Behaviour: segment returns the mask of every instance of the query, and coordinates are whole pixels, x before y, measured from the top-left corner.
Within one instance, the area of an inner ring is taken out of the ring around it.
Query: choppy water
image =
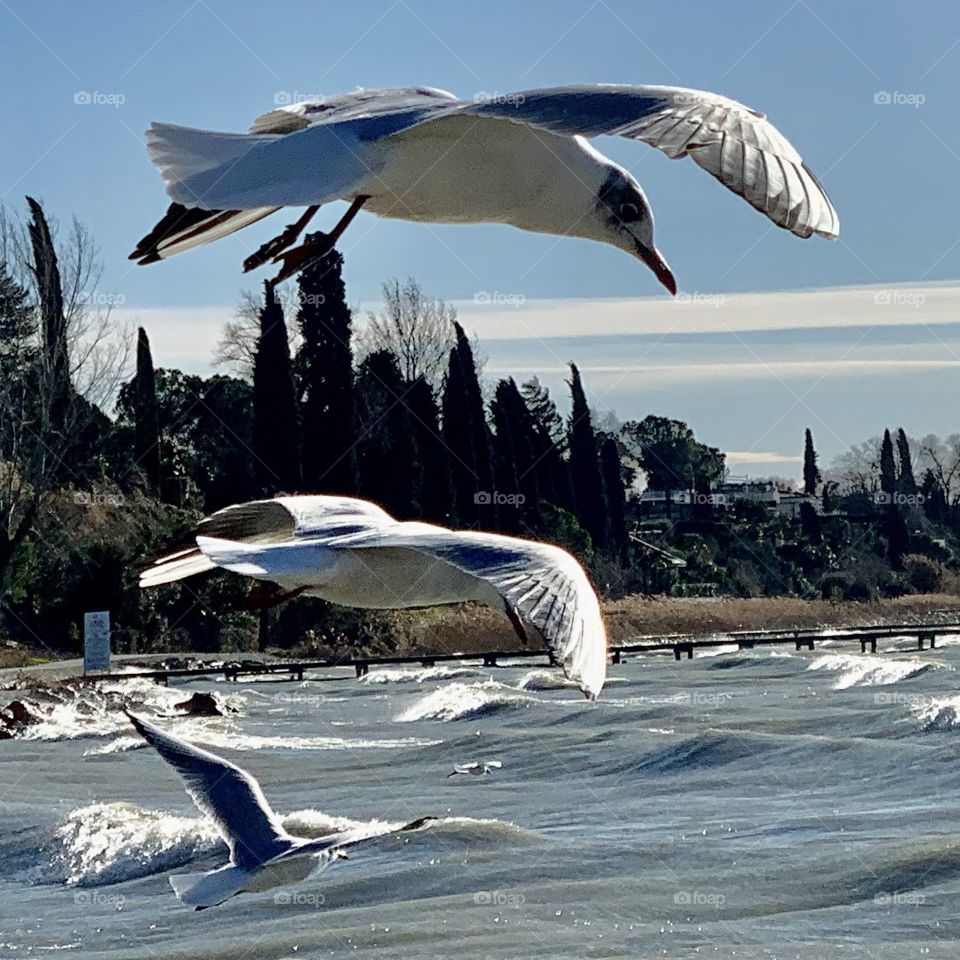
[[[49,717],[23,740],[0,742],[0,957],[241,958],[375,956],[381,958],[701,957],[798,958],[953,956],[960,931],[960,645],[861,656],[840,642],[811,652],[724,649],[688,663],[650,657],[614,667],[602,701],[591,705],[552,671],[517,668],[377,669],[362,680],[185,685],[166,689],[137,682],[43,706]],[[160,719],[173,731],[224,753],[256,773],[290,832],[315,836],[347,825],[378,827],[432,813],[441,819],[421,832],[385,840],[291,889],[242,896],[200,914],[177,904],[166,874],[207,869],[222,863],[225,851],[213,830],[199,818],[174,772],[130,735],[120,709],[124,689],[148,712],[165,714],[187,691],[217,690],[239,711],[229,717]],[[455,762],[497,758],[505,766],[491,777],[446,779]]]

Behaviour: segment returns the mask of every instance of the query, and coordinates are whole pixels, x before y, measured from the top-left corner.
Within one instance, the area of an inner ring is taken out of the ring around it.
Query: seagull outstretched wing
[[[295,844],[272,810],[255,778],[239,767],[156,727],[128,711],[127,716],[136,729],[181,776],[189,794],[198,808],[213,820],[230,849],[232,863],[241,868],[253,868],[292,848]]]
[[[375,505],[358,499],[322,496],[296,496],[226,507],[203,522],[197,530],[196,547],[178,550],[148,566],[141,574],[141,586],[156,586],[217,566],[248,576],[292,584],[320,583],[319,571],[329,568],[331,555],[350,554],[359,560],[348,584],[340,584],[342,596],[348,590],[354,601],[342,600],[345,605],[378,607],[364,593],[378,585],[368,572],[371,561],[392,583],[403,584],[402,603],[383,603],[382,607],[431,605],[429,598],[418,604],[418,590],[426,591],[433,576],[442,574],[444,566],[454,568],[468,584],[482,584],[494,602],[499,597],[512,620],[530,623],[540,631],[554,659],[590,698],[598,697],[606,676],[607,642],[599,601],[581,564],[571,555],[557,546],[498,534],[458,531],[423,523],[397,521]]]
[[[817,235],[835,239],[839,232],[839,218],[827,195],[792,144],[762,114],[732,99],[714,93],[677,87],[655,86],[580,85],[525,91],[504,95],[465,107],[466,113],[532,125],[556,133],[589,137],[607,134],[642,140],[674,159],[687,156],[778,225],[802,237]]]

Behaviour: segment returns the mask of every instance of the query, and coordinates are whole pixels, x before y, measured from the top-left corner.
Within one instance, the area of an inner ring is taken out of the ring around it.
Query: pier
[[[498,667],[507,661],[530,660],[551,661],[548,652],[542,649],[478,651],[379,657],[332,657],[298,661],[241,659],[218,661],[198,667],[146,669],[88,675],[81,680],[94,681],[108,677],[112,680],[147,679],[166,684],[171,680],[210,677],[235,682],[242,677],[260,677],[295,681],[342,679],[329,673],[350,670],[356,678],[366,676],[373,667],[416,665],[427,668],[443,663],[474,663],[487,667]],[[916,639],[916,650],[935,649],[938,635],[960,634],[960,622],[930,625],[912,624],[882,625],[836,629],[757,630],[714,635],[669,634],[637,637],[632,642],[610,646],[610,663],[617,666],[634,657],[672,653],[675,660],[693,659],[697,650],[731,646],[744,650],[765,646],[792,646],[797,650],[812,650],[824,642],[858,644],[861,653],[877,653],[877,641],[901,637]]]

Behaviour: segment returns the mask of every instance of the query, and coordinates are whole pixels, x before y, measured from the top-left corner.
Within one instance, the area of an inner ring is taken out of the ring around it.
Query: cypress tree
[[[386,350],[378,350],[366,357],[360,366],[356,382],[357,422],[358,431],[357,456],[359,490],[362,496],[380,504],[390,513],[402,519],[413,517],[419,512],[417,497],[419,482],[417,454],[409,412],[404,402],[407,389],[395,355]]]
[[[821,479],[821,474],[817,462],[818,458],[814,447],[811,429],[807,428],[805,432],[805,442],[803,466],[804,494],[808,496],[814,496]]]
[[[416,459],[419,466],[419,486],[416,497],[420,515],[425,519],[444,524],[454,522],[454,495],[452,483],[449,453],[442,437],[440,426],[440,412],[433,389],[424,376],[418,376],[408,388],[406,395],[406,403],[410,418],[410,426],[416,449]]]
[[[575,364],[570,363],[571,379],[568,384],[570,388],[572,404],[569,424],[570,468],[577,515],[581,524],[591,536],[595,548],[603,548],[607,541],[606,510],[596,437],[578,369]]]
[[[161,471],[156,381],[149,340],[143,327],[138,329],[136,361],[136,372],[132,388],[134,423],[134,460],[142,474],[147,491],[154,496],[159,496]]]
[[[626,492],[623,479],[621,463],[621,453],[619,445],[613,436],[606,435],[600,445],[600,461],[608,519],[610,539],[609,546],[621,564],[626,564],[629,544],[626,522]]]
[[[897,489],[897,477],[892,440],[889,430],[885,429],[880,452],[880,487],[882,492],[891,498]]]
[[[901,492],[911,496],[917,494],[917,484],[914,476],[911,453],[908,439],[902,427],[897,432],[897,447],[899,463],[900,480],[899,484]]]
[[[567,446],[568,440],[565,424],[547,390],[535,377],[521,385],[521,390],[525,405],[529,411],[533,433],[533,453],[539,494],[540,498],[571,512],[575,511],[569,465],[563,454]]]
[[[301,372],[303,454],[302,458],[304,486],[311,491],[351,494],[356,492],[356,467],[354,450],[354,407],[351,339],[352,317],[346,302],[342,274],[343,258],[335,249],[305,268],[299,276],[299,307],[297,319],[302,335],[302,346],[297,357]]]
[[[50,416],[55,429],[62,429],[65,424],[59,421],[65,416],[65,408],[71,393],[66,321],[59,263],[49,226],[42,208],[36,200],[26,197],[31,213],[31,220],[28,227],[33,256],[32,270],[36,281],[40,312],[40,331],[45,370],[52,410],[59,412],[60,416]]]
[[[269,283],[265,283],[264,304],[259,314],[260,330],[254,359],[253,382],[253,447],[256,460],[256,477],[263,496],[281,492],[293,493],[302,486],[297,402],[286,325],[282,307]]]
[[[491,498],[494,490],[489,432],[474,358],[470,343],[460,324],[455,321],[456,343],[451,350],[443,395],[443,437],[451,455],[451,469],[457,513],[461,524],[495,529],[497,525],[497,509]]]
[[[491,406],[494,429],[494,454],[498,491],[515,495],[517,502],[515,506],[508,506],[509,517],[505,516],[505,509],[501,504],[501,529],[519,531],[523,522],[535,524],[540,512],[540,496],[535,448],[537,439],[533,418],[513,378],[506,378],[498,383]]]

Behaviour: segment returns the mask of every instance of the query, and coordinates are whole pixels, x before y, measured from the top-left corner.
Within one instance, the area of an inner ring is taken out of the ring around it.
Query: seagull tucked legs
[[[310,207],[297,223],[290,226],[279,236],[266,244],[244,264],[244,270],[253,269],[259,262],[248,268],[247,263],[261,255],[269,247],[272,254],[275,249],[283,251],[272,257],[272,263],[283,263],[283,268],[268,284],[273,287],[323,257],[332,250],[339,238],[355,217],[369,197],[361,196],[353,200],[349,208],[330,233],[319,232],[308,236],[303,244],[285,251],[283,247],[294,241],[318,207]],[[295,232],[289,237],[291,230]]]
[[[320,208],[319,205],[313,205],[308,207],[302,216],[294,223],[289,225],[278,235],[265,243],[253,254],[246,258],[243,265],[244,272],[249,272],[272,260],[277,255],[292,245],[299,237],[309,222]]]

